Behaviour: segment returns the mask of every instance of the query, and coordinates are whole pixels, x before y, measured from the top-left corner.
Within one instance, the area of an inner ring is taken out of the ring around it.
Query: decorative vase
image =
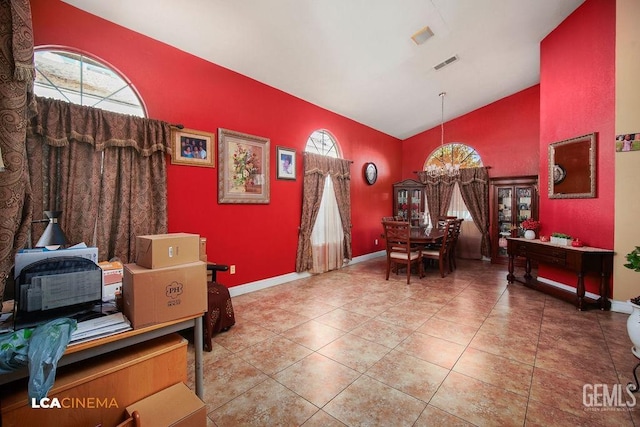
[[[531,240],[535,239],[536,235],[534,230],[528,230],[530,229],[526,230],[525,229],[524,238],[527,239]]]
[[[633,344],[632,352],[636,357],[640,358],[640,306],[630,302],[633,310],[627,320],[627,330],[629,337]]]

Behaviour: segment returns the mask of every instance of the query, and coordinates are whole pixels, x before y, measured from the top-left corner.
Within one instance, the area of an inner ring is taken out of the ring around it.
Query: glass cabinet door
[[[513,203],[513,187],[499,187],[497,190],[497,223],[500,237],[498,241],[498,247],[497,251],[499,256],[507,256],[506,237],[511,237],[513,228],[513,213],[512,209]]]
[[[516,198],[515,202],[516,214],[516,225],[519,231],[519,235],[523,235],[524,232],[521,228],[521,223],[527,219],[532,218],[532,212],[533,206],[532,193],[533,189],[530,187],[516,187]]]
[[[400,217],[404,220],[407,220],[408,216],[408,209],[409,191],[407,190],[401,189],[397,191],[397,198],[396,203],[397,211],[395,215]]]
[[[412,192],[410,208],[410,216],[412,225],[419,225],[419,220],[421,211],[422,201],[422,190],[418,189],[414,189]]]

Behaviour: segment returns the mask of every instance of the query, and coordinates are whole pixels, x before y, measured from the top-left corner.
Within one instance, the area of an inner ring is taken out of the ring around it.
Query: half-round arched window
[[[424,163],[423,170],[427,170],[446,168],[450,165],[453,167],[465,168],[482,167],[483,165],[481,158],[477,151],[471,147],[461,143],[450,143],[442,146],[433,151]]]
[[[335,158],[340,158],[340,155],[337,142],[329,132],[325,130],[315,130],[309,137],[305,149],[306,152],[322,155]]]
[[[85,54],[59,48],[37,48],[34,53],[35,64],[36,68],[35,92],[37,96],[57,99],[81,105],[94,107],[110,111],[142,117],[146,117],[146,111],[140,98],[130,82],[120,73],[100,60]]]

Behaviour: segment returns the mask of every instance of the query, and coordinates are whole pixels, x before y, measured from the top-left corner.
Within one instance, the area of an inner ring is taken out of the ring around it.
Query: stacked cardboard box
[[[206,263],[200,260],[200,238],[197,234],[179,233],[139,236],[136,240],[136,263],[125,264],[123,282],[124,313],[130,321],[134,329],[204,313],[207,307]]]

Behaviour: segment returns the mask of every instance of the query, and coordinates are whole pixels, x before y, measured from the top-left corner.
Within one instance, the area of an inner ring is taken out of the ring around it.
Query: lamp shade
[[[48,224],[44,231],[42,235],[36,244],[36,247],[42,247],[54,245],[63,245],[67,243],[67,239],[58,223],[58,218],[63,211],[45,211],[44,213],[49,220]]]

